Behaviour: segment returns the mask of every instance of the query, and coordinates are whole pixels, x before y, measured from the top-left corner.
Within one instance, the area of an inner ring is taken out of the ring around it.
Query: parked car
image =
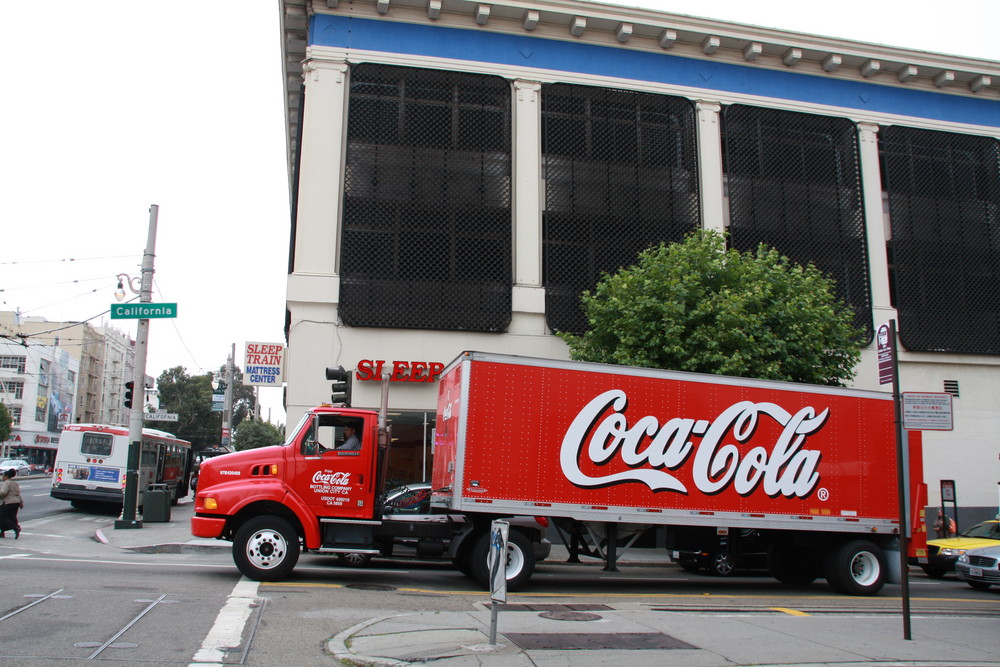
[[[12,468],[16,470],[18,476],[26,476],[31,474],[32,466],[27,461],[16,459],[11,459],[0,462],[0,471],[6,471]]]
[[[432,516],[430,504],[432,490],[430,483],[413,483],[394,488],[386,494],[385,509],[387,514],[405,515],[412,518],[418,515]],[[507,517],[512,530],[520,530],[530,537],[536,561],[542,561],[551,554],[551,542],[543,536],[545,526],[532,517]],[[389,544],[380,545],[382,556],[429,557],[420,553],[418,540],[398,536]],[[371,554],[353,553],[338,553],[338,559],[342,565],[357,566],[366,565],[371,559]],[[443,544],[440,557],[447,557],[447,545]],[[402,548],[403,552],[397,551],[397,547]]]
[[[932,578],[941,578],[950,572],[955,571],[958,558],[970,550],[993,546],[1000,546],[1000,520],[989,520],[980,523],[967,530],[957,537],[929,540],[927,544],[928,562],[920,565],[926,575]]]
[[[693,572],[704,570],[715,576],[731,576],[738,570],[767,569],[767,545],[760,541],[758,531],[754,529],[739,529],[731,536],[722,536],[713,529],[704,531],[689,531],[689,538],[701,534],[697,545],[685,544],[671,550],[671,559],[686,571]]]
[[[1000,545],[969,550],[959,556],[955,567],[958,577],[966,582],[973,588],[977,590],[986,590],[992,585],[1000,585]]]

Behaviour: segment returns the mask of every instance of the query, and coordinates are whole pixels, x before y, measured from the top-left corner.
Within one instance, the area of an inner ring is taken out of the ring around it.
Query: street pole
[[[129,444],[122,516],[115,523],[115,529],[134,529],[142,528],[142,520],[137,518],[139,472],[145,395],[144,391],[149,329],[149,319],[139,319],[137,330],[135,365],[133,375],[133,401],[130,409],[129,430]],[[150,208],[148,234],[141,269],[140,303],[151,303],[158,210],[158,205],[153,204]]]
[[[233,342],[230,356],[227,361],[225,397],[222,436],[222,444],[227,446],[232,443],[233,391],[235,344]]]
[[[907,511],[908,489],[906,482],[906,465],[907,457],[904,453],[904,444],[902,421],[901,394],[898,366],[898,355],[896,323],[895,318],[888,321],[889,329],[889,342],[892,359],[892,379],[896,449],[897,485],[899,512],[899,560],[901,575],[901,594],[903,625],[903,638],[911,641],[911,614],[907,536],[908,526],[908,515]]]

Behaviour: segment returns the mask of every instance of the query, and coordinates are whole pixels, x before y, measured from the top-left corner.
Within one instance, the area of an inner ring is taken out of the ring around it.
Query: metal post
[[[911,611],[908,567],[908,543],[907,539],[908,519],[906,510],[907,502],[907,487],[905,483],[905,459],[903,452],[903,437],[900,386],[898,367],[898,353],[896,333],[896,323],[894,319],[889,319],[889,344],[891,348],[896,448],[897,483],[899,510],[899,554],[901,573],[901,593],[903,624],[903,639],[911,640]]]
[[[130,409],[129,430],[129,445],[127,461],[126,480],[121,518],[115,522],[115,529],[142,528],[142,520],[137,518],[139,471],[144,408],[144,392],[149,330],[149,319],[139,319],[137,330],[135,365],[133,375],[133,403]],[[151,303],[158,210],[158,205],[153,204],[150,208],[148,234],[141,269],[140,303]]]
[[[233,378],[234,374],[233,363],[235,352],[235,342],[232,346],[231,353],[227,361],[226,374],[226,381],[224,411],[222,431],[222,445],[230,445],[233,440],[232,436],[233,402]]]

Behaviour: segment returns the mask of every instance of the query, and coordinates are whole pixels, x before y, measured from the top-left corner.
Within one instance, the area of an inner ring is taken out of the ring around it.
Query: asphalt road
[[[412,611],[464,611],[485,606],[488,595],[446,563],[376,560],[364,568],[341,568],[335,558],[306,554],[288,580],[279,583],[243,584],[227,549],[201,546],[167,549],[125,549],[94,540],[96,529],[114,524],[114,514],[85,512],[46,498],[48,479],[24,480],[26,507],[20,518],[25,529],[20,540],[0,539],[0,662],[31,666],[50,665],[54,667],[108,661],[124,664],[193,664],[213,656],[223,663],[268,667],[275,664],[318,665],[338,664],[327,652],[327,639],[367,619]],[[573,565],[553,560],[539,565],[529,591],[508,594],[508,613],[554,605],[603,605],[625,613],[632,610],[694,616],[709,624],[716,615],[765,615],[780,609],[821,618],[839,618],[847,614],[896,619],[900,612],[899,586],[890,585],[873,598],[844,597],[833,592],[822,582],[803,588],[784,588],[762,573],[744,573],[728,579],[687,573],[672,565],[624,565],[618,573],[604,572],[597,561]],[[956,579],[932,580],[915,571],[911,579],[911,604],[917,633],[923,624],[958,624],[977,617],[1000,620],[1000,588],[978,593]],[[189,506],[176,507],[176,520],[184,522]],[[578,623],[571,631],[587,632],[586,623]]]

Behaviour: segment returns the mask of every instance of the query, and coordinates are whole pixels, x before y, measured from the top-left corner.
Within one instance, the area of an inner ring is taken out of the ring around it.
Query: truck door
[[[367,428],[363,418],[338,415],[315,415],[311,423],[302,433],[296,446],[295,472],[292,484],[293,489],[318,517],[329,517],[371,519],[375,513],[374,480],[376,445],[372,429]]]

